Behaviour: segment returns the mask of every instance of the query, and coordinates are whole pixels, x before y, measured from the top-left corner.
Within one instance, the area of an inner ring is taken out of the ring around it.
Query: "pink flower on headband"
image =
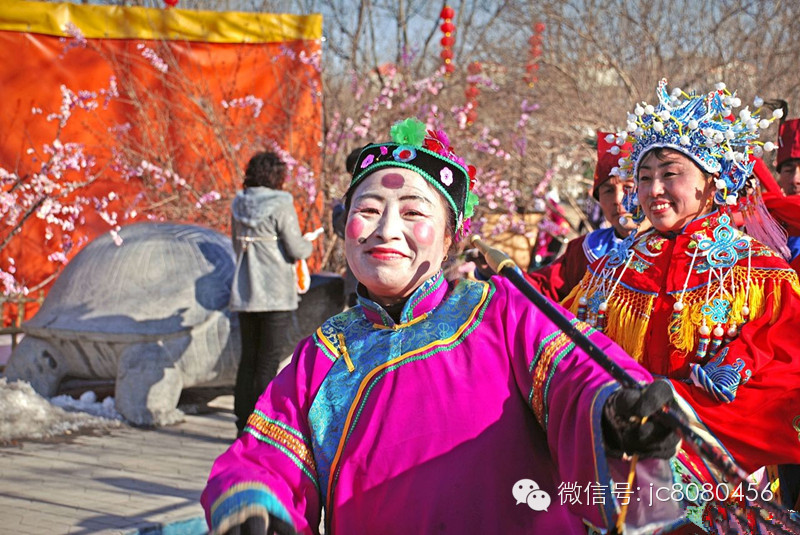
[[[457,163],[462,166],[465,166],[465,161],[454,153],[450,144],[449,139],[445,132],[441,130],[428,130],[424,143],[424,147],[429,150],[447,158]]]
[[[453,182],[454,179],[452,169],[445,167],[440,170],[440,179],[442,183],[446,186],[450,186]]]
[[[365,157],[360,166],[362,170],[363,169],[367,168],[370,164],[372,164],[375,158],[375,156],[371,154],[370,154]]]
[[[463,167],[466,165],[464,159],[460,157],[453,152],[450,152],[447,156],[448,158],[457,163]]]
[[[449,139],[445,132],[441,130],[428,130],[424,143],[426,148],[443,156],[448,157],[451,151]]]

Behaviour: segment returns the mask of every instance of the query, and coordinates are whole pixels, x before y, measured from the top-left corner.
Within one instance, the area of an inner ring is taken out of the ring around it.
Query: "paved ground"
[[[187,416],[185,422],[169,427],[151,430],[124,427],[102,436],[83,435],[48,443],[26,442],[16,446],[0,447],[0,533],[19,534],[81,534],[199,535],[206,532],[199,500],[213,460],[233,441],[235,430],[231,395],[222,395],[209,404],[210,413]]]

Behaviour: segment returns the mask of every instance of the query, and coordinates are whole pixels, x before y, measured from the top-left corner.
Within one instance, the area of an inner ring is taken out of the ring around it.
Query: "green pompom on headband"
[[[403,145],[410,145],[416,147],[422,147],[427,133],[427,129],[424,123],[414,118],[409,118],[394,124],[390,130],[390,137],[395,143]]]

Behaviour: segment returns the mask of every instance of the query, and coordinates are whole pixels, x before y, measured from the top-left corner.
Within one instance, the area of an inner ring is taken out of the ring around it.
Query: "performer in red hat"
[[[630,144],[617,145],[614,140],[616,136],[612,133],[597,131],[597,158],[592,195],[598,202],[605,218],[611,225],[606,228],[601,228],[570,241],[564,254],[545,267],[528,274],[529,281],[546,296],[556,301],[561,301],[581,280],[586,272],[587,266],[604,255],[631,232],[633,225],[627,226],[628,215],[623,205],[623,199],[625,192],[625,182],[618,175],[618,162],[621,152],[630,153]]]
[[[785,121],[780,127],[779,132],[779,141],[776,162],[776,166],[779,177],[779,183],[780,187],[787,196],[800,194],[800,119],[793,119]]]

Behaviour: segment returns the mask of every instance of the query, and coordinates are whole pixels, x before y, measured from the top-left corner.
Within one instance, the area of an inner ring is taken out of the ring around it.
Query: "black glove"
[[[264,517],[258,516],[250,517],[243,523],[233,527],[226,531],[224,535],[296,535],[297,533],[288,523],[270,514],[268,523]]]
[[[483,254],[477,249],[469,249],[465,251],[465,259],[467,262],[471,261],[475,263],[476,269],[474,274],[476,279],[481,280],[489,280],[495,273],[488,264]]]
[[[675,453],[680,438],[671,421],[663,415],[663,406],[676,407],[671,388],[666,382],[659,380],[648,385],[643,389],[623,388],[610,395],[603,408],[602,428],[607,454],[612,457],[621,457],[625,454],[630,455],[638,454],[643,457],[671,458]],[[641,421],[644,416],[649,417],[643,425]]]

